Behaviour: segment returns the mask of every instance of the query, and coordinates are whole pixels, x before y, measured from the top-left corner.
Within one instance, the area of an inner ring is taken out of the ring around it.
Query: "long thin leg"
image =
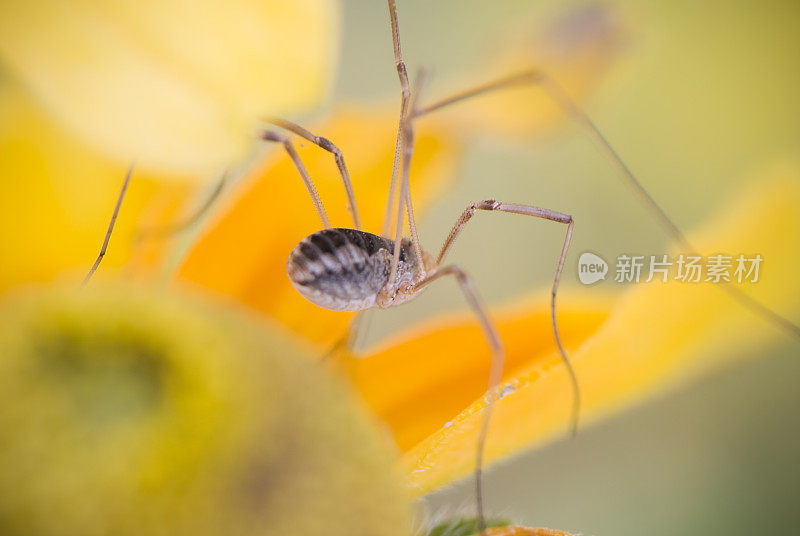
[[[382,229],[382,235],[388,236],[392,212],[392,205],[399,172],[404,134],[404,122],[407,115],[410,96],[410,89],[406,66],[402,58],[402,53],[399,38],[399,31],[396,6],[394,0],[388,0],[395,62],[401,86],[401,106],[392,171],[388,196],[386,212]],[[403,205],[403,200],[398,200],[398,206]],[[398,216],[398,220],[403,219]]]
[[[278,118],[269,118],[267,122],[287,130],[313,143],[323,149],[333,154],[337,166],[345,188],[348,204],[348,209],[351,214],[356,229],[361,229],[361,224],[353,190],[350,176],[346,166],[342,152],[335,144],[326,138],[314,134],[299,125],[284,119]]]
[[[381,229],[381,236],[390,238],[392,216],[395,199],[395,194],[400,163],[400,156],[402,152],[403,130],[403,122],[399,120],[395,148],[389,191],[387,196],[387,200],[384,219]],[[419,95],[422,87],[427,77],[427,71],[422,68],[418,74],[417,82],[413,95]],[[406,115],[408,105],[405,101],[401,103],[401,118]]]
[[[323,226],[327,229],[331,227],[329,221],[318,194],[302,161],[289,139],[282,135],[272,131],[262,131],[261,138],[267,141],[271,141],[281,143],[292,160],[306,187],[311,197],[316,210],[322,222]]]
[[[91,278],[98,268],[102,260],[106,253],[110,238],[125,195],[131,179],[134,167],[133,163],[127,171],[108,226],[99,254],[87,274],[82,281],[81,286],[85,286]]]
[[[469,99],[496,91],[524,85],[540,86],[573,121],[582,126],[614,165],[618,172],[644,205],[648,207],[665,230],[681,247],[687,253],[695,253],[696,249],[691,244],[683,233],[644,187],[591,119],[556,81],[539,69],[531,69],[471,88],[426,106],[417,108],[412,112],[410,120],[426,115],[446,107]],[[725,283],[720,287],[744,307],[796,337],[800,337],[800,325],[779,314],[730,283]]]
[[[403,122],[405,137],[403,156],[403,176],[401,194],[405,196],[405,205],[409,222],[409,226],[413,249],[415,254],[421,277],[424,278],[426,268],[424,264],[423,253],[418,233],[414,215],[410,186],[410,167],[414,149],[415,133],[412,119],[409,118]],[[415,85],[409,104],[409,114],[413,114],[420,96],[422,90],[427,80],[428,72],[422,67],[417,74]]]
[[[438,256],[435,266],[440,266],[458,236],[477,210],[490,211],[497,211],[532,216],[568,225],[566,235],[558,262],[555,276],[551,291],[551,322],[555,340],[560,356],[567,370],[573,390],[573,401],[570,425],[570,432],[574,436],[577,432],[580,409],[580,390],[576,375],[569,358],[563,346],[557,321],[556,306],[556,297],[568,250],[572,235],[574,224],[573,218],[569,215],[543,208],[525,205],[504,203],[493,200],[487,200],[476,203],[471,203],[460,216],[446,239]]]
[[[419,283],[415,288],[420,289],[443,277],[451,275],[455,276],[470,306],[478,319],[491,350],[492,355],[485,408],[478,436],[475,461],[475,487],[478,515],[479,529],[482,535],[486,528],[483,500],[483,462],[487,437],[495,402],[498,398],[496,388],[501,381],[505,357],[504,349],[498,331],[490,319],[486,309],[471,285],[470,279],[462,269],[455,265],[451,265],[446,267],[439,269],[429,277]]]
[[[398,197],[397,227],[395,231],[395,240],[393,258],[389,278],[389,285],[393,284],[396,279],[399,261],[403,227],[402,207],[406,208],[415,254],[422,274],[424,277],[424,263],[416,227],[410,190],[409,174],[410,170],[410,163],[413,152],[413,130],[407,119],[409,114],[411,99],[411,93],[407,70],[402,54],[399,36],[399,28],[395,0],[388,0],[394,51],[395,62],[401,86],[401,111],[398,131],[399,141],[396,145],[389,198],[393,197],[398,165],[402,152],[403,160],[400,191]]]
[[[389,239],[391,231],[391,222],[395,200],[395,194],[400,162],[400,156],[402,149],[403,126],[401,121],[398,125],[394,157],[393,162],[389,189],[388,193],[384,219],[381,230],[381,235]],[[401,105],[401,117],[405,110]]]
[[[405,140],[403,144],[403,163],[400,195],[404,196],[404,201],[406,212],[409,222],[409,227],[414,254],[415,254],[421,275],[424,277],[425,269],[422,252],[413,210],[413,205],[411,197],[410,182],[410,167],[414,149],[415,137],[413,127],[410,121],[404,122],[404,130]]]

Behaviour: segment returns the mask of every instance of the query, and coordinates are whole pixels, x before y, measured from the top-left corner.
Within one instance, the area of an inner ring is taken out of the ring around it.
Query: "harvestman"
[[[342,153],[334,143],[284,119],[269,119],[268,123],[301,137],[333,154],[343,183],[354,228],[332,228],[319,196],[305,167],[289,138],[277,131],[269,130],[261,133],[261,139],[281,144],[294,164],[309,193],[324,228],[301,241],[291,253],[287,265],[288,275],[296,289],[307,299],[319,306],[336,311],[362,311],[372,308],[389,308],[409,301],[434,282],[448,276],[455,278],[477,318],[489,345],[492,355],[487,394],[487,403],[479,432],[475,462],[475,487],[480,531],[485,531],[482,485],[483,458],[488,429],[503,369],[504,351],[498,332],[465,272],[457,265],[444,265],[444,260],[462,230],[477,211],[497,211],[536,217],[565,225],[566,231],[551,291],[550,312],[555,342],[570,379],[573,392],[570,432],[576,434],[580,407],[580,390],[576,375],[561,341],[556,312],[556,297],[574,226],[573,216],[545,208],[502,202],[491,199],[469,204],[455,223],[436,257],[423,250],[417,232],[411,196],[409,174],[414,145],[414,120],[448,106],[484,94],[517,86],[535,86],[543,89],[569,117],[584,128],[616,167],[620,174],[685,252],[695,251],[684,235],[642,186],[592,121],[554,80],[538,69],[531,69],[475,87],[426,106],[417,105],[419,90],[412,91],[401,50],[395,0],[388,0],[396,67],[401,85],[401,109],[385,218],[380,236],[362,230],[351,182]],[[721,287],[742,304],[795,336],[800,336],[800,327],[729,284]],[[89,281],[105,254],[111,233],[132,173],[132,166],[127,173],[99,254],[83,282]],[[389,235],[396,199],[395,236]],[[406,217],[411,235],[407,240],[402,237]]]
[[[285,120],[276,119],[269,122],[310,141],[334,155],[346,192],[355,229],[331,228],[320,199],[302,162],[288,139],[273,131],[263,132],[262,139],[281,143],[292,160],[303,180],[325,229],[307,237],[291,252],[287,266],[289,277],[299,292],[310,301],[324,308],[341,311],[362,311],[372,308],[389,308],[409,301],[434,282],[448,276],[454,276],[478,320],[490,346],[492,357],[488,386],[488,401],[480,427],[476,455],[475,483],[479,526],[482,532],[485,527],[482,499],[482,472],[484,448],[497,387],[501,380],[504,360],[504,351],[500,337],[466,273],[457,265],[443,265],[446,256],[460,233],[476,211],[498,211],[537,217],[566,225],[566,235],[559,259],[551,294],[551,320],[558,350],[568,371],[573,389],[572,432],[576,431],[580,400],[580,392],[576,376],[561,341],[556,319],[555,299],[574,225],[571,215],[540,207],[486,200],[470,204],[459,217],[435,258],[422,249],[417,232],[410,189],[409,170],[414,147],[413,123],[416,118],[471,96],[510,85],[504,82],[455,96],[424,108],[417,107],[417,93],[412,94],[405,64],[402,57],[395,0],[388,0],[396,66],[402,89],[401,110],[386,214],[381,236],[362,231],[349,176],[340,150],[331,142]],[[394,239],[389,238],[398,171],[401,170]],[[408,220],[411,239],[402,239],[405,216]]]

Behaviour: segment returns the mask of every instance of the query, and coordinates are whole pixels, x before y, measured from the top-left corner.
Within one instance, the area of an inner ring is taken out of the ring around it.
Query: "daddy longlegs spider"
[[[619,174],[685,253],[696,252],[682,232],[649,194],[594,123],[556,81],[540,70],[534,68],[483,84],[427,105],[419,105],[424,76],[412,89],[402,53],[395,0],[387,0],[396,67],[401,87],[401,108],[384,223],[380,235],[363,231],[348,170],[342,153],[333,142],[285,119],[275,118],[266,120],[272,125],[304,139],[333,154],[344,187],[354,228],[332,228],[312,180],[289,137],[276,130],[265,130],[259,135],[263,140],[281,144],[300,175],[324,228],[303,239],[290,254],[287,269],[290,280],[301,294],[316,305],[336,311],[362,311],[399,305],[412,299],[437,280],[450,276],[455,278],[484,333],[491,351],[491,362],[485,408],[477,440],[475,460],[475,494],[479,529],[484,534],[486,526],[483,502],[483,456],[494,404],[498,398],[504,360],[503,345],[497,330],[465,271],[457,265],[445,265],[444,260],[461,232],[477,211],[495,211],[530,216],[566,225],[564,242],[558,259],[550,297],[551,324],[557,349],[569,376],[573,393],[570,423],[571,436],[577,432],[580,404],[579,382],[561,340],[556,311],[557,293],[574,227],[572,215],[545,208],[489,199],[469,204],[457,220],[435,258],[421,247],[414,215],[409,176],[414,147],[414,120],[472,98],[514,87],[529,86],[543,90],[568,117],[584,129],[617,170]],[[744,306],[791,334],[800,338],[800,327],[744,293],[732,284],[720,284],[721,288]],[[106,252],[111,234],[132,174],[133,165],[126,175],[98,256],[81,284],[86,284],[95,272]],[[402,237],[406,221],[411,238]],[[342,340],[346,345],[351,339],[351,328]],[[394,236],[389,235],[394,215]],[[208,209],[211,203],[207,201],[202,210]]]

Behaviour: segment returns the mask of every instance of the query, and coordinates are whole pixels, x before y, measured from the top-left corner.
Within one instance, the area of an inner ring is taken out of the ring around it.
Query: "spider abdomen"
[[[293,250],[288,258],[287,271],[290,279],[295,287],[305,298],[319,306],[336,311],[358,311],[373,307],[378,294],[388,281],[395,241],[377,235],[353,229],[333,228],[316,232],[302,240]],[[400,273],[409,272],[409,261],[414,258],[410,253],[410,244],[403,241],[400,254]]]

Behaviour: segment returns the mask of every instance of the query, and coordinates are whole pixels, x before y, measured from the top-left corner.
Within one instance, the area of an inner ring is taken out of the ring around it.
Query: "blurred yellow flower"
[[[333,0],[201,2],[69,2],[50,0],[43,2],[0,2],[0,182],[3,188],[0,209],[0,293],[20,283],[65,278],[76,281],[94,258],[127,167],[136,159],[135,176],[125,200],[105,269],[127,264],[135,227],[177,219],[193,191],[190,183],[208,179],[224,166],[234,165],[252,145],[257,118],[266,113],[294,113],[316,103],[327,89],[338,51],[338,4]]]
[[[394,448],[374,423],[361,400],[313,361],[313,357],[268,323],[211,300],[124,283],[83,289],[43,287],[21,291],[0,301],[0,430],[0,512],[4,536],[128,535],[255,536],[410,536],[410,501],[397,470]]]
[[[49,117],[18,86],[0,86],[0,175],[4,195],[0,197],[0,294],[22,283],[49,281],[60,278],[77,281],[95,256],[128,163],[114,161],[95,152],[52,123]],[[118,222],[117,233],[108,257],[108,267],[120,266],[126,261],[133,230],[153,207],[162,219],[173,215],[189,191],[189,185],[171,182],[165,185],[155,176],[137,171]],[[153,200],[167,203],[169,209],[162,212]]]
[[[0,62],[63,128],[102,153],[125,162],[135,158],[141,167],[163,172],[198,175],[202,178],[240,159],[252,145],[252,132],[260,115],[297,113],[318,101],[336,65],[338,34],[338,4],[333,0],[200,0],[189,3],[177,0],[127,2],[46,0],[35,2],[9,0],[0,4]]]

